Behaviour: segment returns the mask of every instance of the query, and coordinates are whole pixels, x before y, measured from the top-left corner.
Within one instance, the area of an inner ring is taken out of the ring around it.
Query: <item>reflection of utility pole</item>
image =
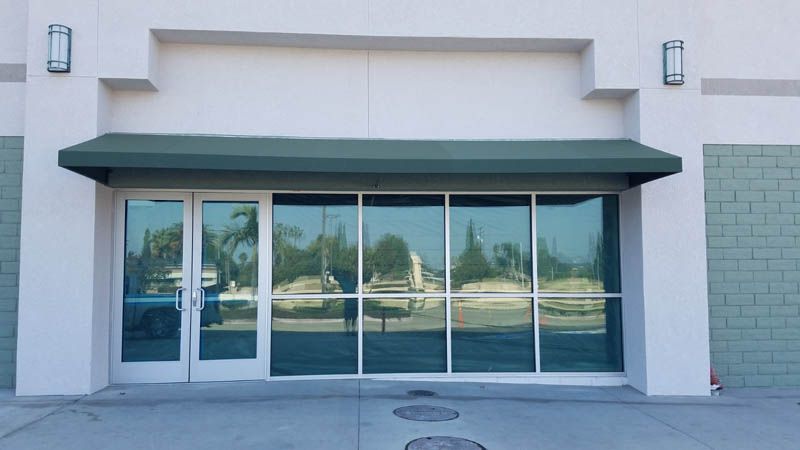
[[[328,249],[326,236],[327,222],[328,218],[338,218],[339,214],[327,214],[327,205],[322,205],[322,222],[321,245],[321,270],[320,274],[321,278],[321,291],[325,294],[328,290],[328,271],[329,249]]]

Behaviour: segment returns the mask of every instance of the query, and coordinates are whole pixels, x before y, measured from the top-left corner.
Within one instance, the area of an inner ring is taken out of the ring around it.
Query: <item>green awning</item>
[[[587,189],[596,178],[626,188],[682,171],[681,158],[629,140],[423,140],[254,137],[194,135],[129,134],[110,133],[59,151],[58,165],[113,187],[219,187],[240,188],[249,186],[294,189],[342,186],[346,187],[381,188],[384,180],[393,188],[402,188],[405,182],[410,190],[420,188],[418,180],[427,180],[427,184],[441,182],[443,186],[461,186],[488,190],[544,180],[568,179]]]

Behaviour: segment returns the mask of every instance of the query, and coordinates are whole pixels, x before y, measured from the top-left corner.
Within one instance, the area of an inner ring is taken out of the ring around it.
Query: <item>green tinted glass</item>
[[[451,299],[452,372],[531,372],[535,370],[532,298],[469,298],[467,299]]]
[[[394,299],[364,299],[363,369],[365,373],[405,373],[446,372],[446,336],[445,307],[446,303],[444,298],[411,298]]]
[[[358,245],[357,210],[357,196],[351,195],[274,194],[273,199],[273,272],[272,287],[275,294],[355,293],[357,288]]]
[[[363,267],[364,293],[427,292],[444,292],[445,265],[444,208],[444,196],[408,195],[364,195],[363,200],[363,238],[364,244]]]
[[[203,205],[201,287],[205,290],[206,302],[201,314],[200,345],[200,360],[255,358],[257,345],[258,279],[258,204],[254,202],[215,202],[205,201]]]
[[[542,370],[549,372],[623,372],[622,343],[621,304],[620,298],[555,298],[551,299],[541,298],[539,302],[539,324],[541,360]]]
[[[540,292],[599,292],[620,293],[618,199],[617,195],[538,195],[536,199],[537,245],[537,273]]]
[[[531,292],[531,219],[530,196],[462,195],[450,196],[450,220],[451,288],[452,292],[489,292],[502,293]]]
[[[181,314],[176,308],[176,290],[182,287],[184,277],[183,262],[183,201],[172,201],[130,200],[126,201],[123,300],[122,362],[154,361],[178,361],[180,357]]]
[[[327,299],[273,300],[272,309],[271,358],[270,372],[273,376],[332,374],[354,374],[358,372],[358,299]]]

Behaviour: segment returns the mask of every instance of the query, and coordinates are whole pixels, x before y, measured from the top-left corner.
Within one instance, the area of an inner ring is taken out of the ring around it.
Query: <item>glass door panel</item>
[[[192,368],[191,373],[192,381],[201,381],[264,378],[264,373],[261,338],[265,319],[260,317],[260,306],[265,300],[259,281],[262,227],[266,224],[259,215],[265,210],[258,196],[245,197],[222,194],[197,194],[195,200],[193,298]]]
[[[122,195],[117,204],[117,229],[116,252],[122,260],[117,262],[114,309],[115,330],[114,363],[114,382],[143,382],[186,381],[188,377],[189,307],[187,294],[190,281],[191,235],[191,223],[189,195],[177,195],[136,197]]]

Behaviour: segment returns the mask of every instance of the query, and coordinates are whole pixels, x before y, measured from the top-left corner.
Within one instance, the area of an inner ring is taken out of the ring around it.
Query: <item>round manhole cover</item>
[[[457,411],[444,407],[425,405],[413,405],[411,406],[401,407],[394,410],[394,414],[404,419],[418,421],[429,421],[431,422],[452,420],[458,417],[459,413]]]
[[[407,394],[414,397],[431,397],[436,395],[437,394],[433,391],[427,390],[409,390],[411,391],[407,391]]]
[[[486,450],[486,448],[476,442],[461,438],[444,436],[434,436],[430,437],[425,437],[413,440],[406,445],[406,450]]]

